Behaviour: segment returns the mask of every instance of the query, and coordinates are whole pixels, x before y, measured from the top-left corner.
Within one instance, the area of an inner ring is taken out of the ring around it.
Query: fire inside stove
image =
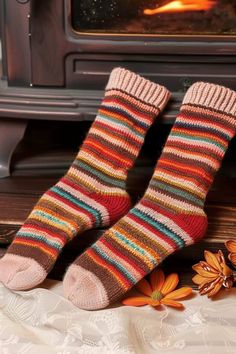
[[[169,35],[236,35],[236,0],[72,0],[72,21],[74,29],[79,32],[88,33],[144,34]]]
[[[211,9],[215,4],[216,6],[216,1],[206,0],[192,1],[194,0],[174,0],[176,1],[171,1],[161,6],[157,6],[157,7],[153,9],[149,9],[147,8],[143,10],[144,15],[153,15],[162,13],[166,13],[196,11],[202,11]]]

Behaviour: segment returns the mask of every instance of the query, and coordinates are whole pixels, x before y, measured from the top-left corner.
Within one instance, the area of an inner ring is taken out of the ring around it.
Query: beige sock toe
[[[43,281],[47,275],[46,271],[33,259],[15,255],[10,254],[6,254],[3,258],[0,259],[0,281],[8,288],[12,290],[26,290],[32,288]]]
[[[63,285],[64,293],[65,297],[69,299],[74,305],[82,309],[89,310],[99,309],[106,307],[109,303],[108,297],[104,287],[100,280],[92,273],[77,265],[73,264],[69,268],[67,272],[63,281]]]

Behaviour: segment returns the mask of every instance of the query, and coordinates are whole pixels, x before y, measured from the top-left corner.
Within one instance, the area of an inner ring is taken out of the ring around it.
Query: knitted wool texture
[[[189,89],[184,98],[180,113],[172,129],[147,190],[144,196],[134,208],[111,228],[91,247],[70,266],[64,278],[64,291],[67,298],[80,308],[89,309],[96,309],[103,308],[119,299],[140,280],[162,262],[162,260],[175,251],[188,245],[192,244],[203,237],[207,228],[207,218],[203,209],[206,196],[216,172],[219,168],[229,142],[235,134],[236,122],[236,93],[226,88],[216,85],[201,82],[195,84]]]
[[[42,282],[50,271],[65,244],[78,234],[87,229],[107,226],[113,223],[126,214],[130,207],[130,199],[126,191],[127,172],[133,165],[143,143],[146,132],[155,118],[164,107],[170,96],[168,90],[127,70],[121,68],[117,68],[112,71],[106,90],[105,97],[102,103],[97,116],[76,158],[65,176],[54,186],[43,195],[15,237],[6,254],[0,261],[0,279],[8,288],[16,290],[28,289]]]

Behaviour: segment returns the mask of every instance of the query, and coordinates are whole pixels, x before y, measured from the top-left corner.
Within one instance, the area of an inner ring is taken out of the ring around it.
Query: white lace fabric
[[[0,283],[0,354],[88,354],[93,353],[98,354],[129,353],[152,354],[156,353],[177,354],[219,354],[236,353],[236,289],[226,292],[217,300],[213,301],[198,295],[191,299],[184,302],[186,309],[181,311],[165,307],[161,310],[156,310],[148,306],[139,308],[123,306],[119,304],[112,308],[91,312],[78,309],[62,296],[62,282],[47,281],[43,285],[43,287],[23,292],[11,292]]]

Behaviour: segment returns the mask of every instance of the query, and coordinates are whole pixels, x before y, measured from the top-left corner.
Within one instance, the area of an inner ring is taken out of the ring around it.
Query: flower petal
[[[136,289],[145,295],[150,296],[151,296],[152,292],[151,286],[150,285],[148,281],[144,278],[140,281],[139,281],[135,287]]]
[[[207,283],[211,280],[210,279],[202,276],[198,274],[196,274],[192,279],[192,280],[195,284],[200,285]]]
[[[205,270],[202,268],[200,264],[195,264],[197,265],[192,266],[193,271],[194,270],[200,275],[206,278],[213,278],[213,279],[218,277],[218,274],[217,273],[213,273]]]
[[[171,299],[164,298],[160,301],[161,303],[162,304],[176,308],[184,308],[184,305],[181,303],[175,301]]]
[[[192,293],[193,289],[189,287],[181,287],[183,288],[178,289],[174,291],[173,291],[165,296],[165,299],[169,299],[178,300],[184,298],[188,296]]]
[[[122,303],[125,305],[132,306],[142,306],[147,305],[151,303],[152,299],[148,297],[131,297],[127,298],[123,300],[122,299]]]
[[[160,269],[153,271],[150,275],[150,280],[152,291],[160,291],[163,285],[165,280],[165,276],[163,271]]]
[[[205,258],[207,263],[211,266],[216,270],[221,271],[221,267],[219,263],[218,259],[216,255],[209,251],[205,250],[204,253]]]
[[[161,289],[161,293],[164,295],[165,295],[169,293],[174,290],[177,286],[179,282],[179,279],[178,274],[174,273],[173,273],[169,275],[168,275]]]
[[[231,261],[233,265],[236,265],[236,253],[230,253],[228,256],[229,260]]]
[[[236,241],[230,240],[229,240],[225,242],[225,245],[229,252],[236,253]]]

